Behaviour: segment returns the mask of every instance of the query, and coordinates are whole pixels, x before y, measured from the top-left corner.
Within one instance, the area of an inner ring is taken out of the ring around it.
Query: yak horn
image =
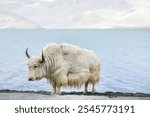
[[[39,62],[43,63],[45,60],[43,52],[43,49],[42,52],[42,60]]]
[[[28,47],[26,50],[26,55],[29,59],[31,57],[28,53]]]

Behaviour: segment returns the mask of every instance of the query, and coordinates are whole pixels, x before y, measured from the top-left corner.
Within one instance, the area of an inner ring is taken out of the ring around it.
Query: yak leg
[[[53,90],[52,94],[60,94],[60,86],[58,84],[54,83],[52,83]]]
[[[88,91],[88,82],[86,82],[85,87],[84,93],[87,93]]]
[[[95,93],[96,89],[95,88],[95,83],[92,83],[93,87],[92,85],[92,93]]]
[[[68,79],[67,75],[61,74],[58,78],[57,76],[57,80],[56,83],[57,81],[56,88],[56,94],[60,94],[62,92],[60,90],[61,86],[67,86],[68,80]]]
[[[54,81],[52,84],[53,90],[52,94],[56,94],[56,83]]]
[[[61,93],[60,90],[60,86],[58,85],[56,85],[56,93],[54,94],[60,94]]]

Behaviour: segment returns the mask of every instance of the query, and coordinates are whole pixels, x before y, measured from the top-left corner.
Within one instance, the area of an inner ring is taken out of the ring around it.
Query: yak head
[[[25,54],[26,52],[26,55],[28,59],[28,65],[27,63],[29,72],[28,79],[30,81],[32,81],[39,80],[46,76],[45,63],[45,59],[43,54],[43,50],[42,53],[41,57],[30,56],[28,53],[28,49],[27,47]]]

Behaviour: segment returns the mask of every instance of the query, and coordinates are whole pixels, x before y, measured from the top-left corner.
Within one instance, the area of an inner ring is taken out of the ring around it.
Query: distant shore
[[[150,100],[150,94],[140,93],[130,93],[114,92],[107,92],[101,93],[97,92],[93,94],[94,93],[86,93],[86,94],[82,92],[63,92],[59,95],[54,95],[50,93],[52,92],[40,91],[25,91],[9,90],[0,90],[0,100]]]

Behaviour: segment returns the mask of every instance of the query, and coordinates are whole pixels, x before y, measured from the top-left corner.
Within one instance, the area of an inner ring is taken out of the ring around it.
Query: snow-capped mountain
[[[12,0],[1,0],[0,3],[0,8],[4,11],[11,12],[16,15],[29,20],[31,23],[31,21],[41,25],[42,27],[47,28],[111,28],[122,27],[120,28],[129,27],[150,27],[150,15],[149,17],[150,11],[150,1],[148,0],[131,0],[133,1],[125,0]]]
[[[41,28],[41,26],[33,22],[28,20],[15,15],[11,13],[1,12],[0,13],[0,29],[10,28],[13,29],[11,28],[15,29],[13,28],[17,29],[21,29],[20,28],[22,29],[35,28]]]

